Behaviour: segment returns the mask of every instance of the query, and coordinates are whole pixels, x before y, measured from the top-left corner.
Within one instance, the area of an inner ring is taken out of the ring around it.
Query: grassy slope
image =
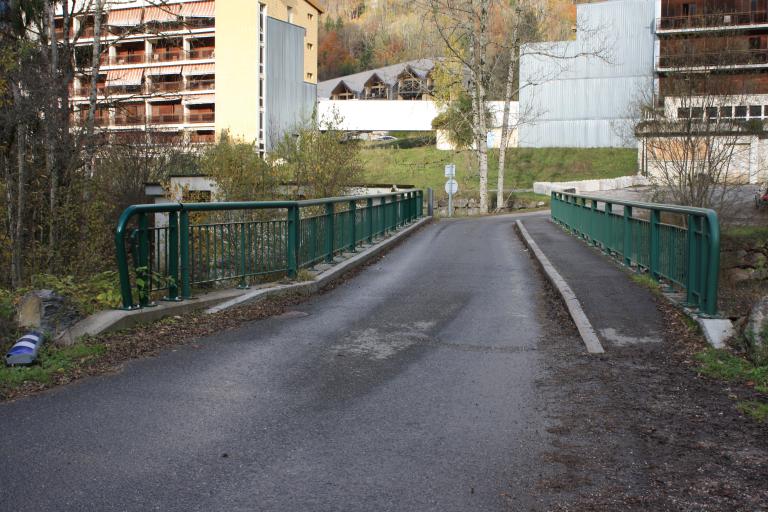
[[[618,177],[636,173],[636,151],[631,149],[598,148],[592,149],[548,148],[539,149],[527,148],[515,148],[508,153],[508,158],[505,188],[531,188],[534,181],[563,181]],[[460,191],[474,191],[478,189],[478,178],[471,152],[440,151],[433,147],[426,146],[408,149],[368,148],[363,150],[366,172],[363,180],[368,183],[399,184],[410,184],[421,188],[432,187],[437,191],[443,189],[444,181],[443,168],[446,163],[452,162],[456,164]],[[492,151],[490,155],[489,189],[496,189],[498,151]]]

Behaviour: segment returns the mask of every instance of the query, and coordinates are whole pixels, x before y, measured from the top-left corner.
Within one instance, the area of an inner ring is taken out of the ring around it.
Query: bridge
[[[649,290],[632,282],[607,256],[666,282],[704,313],[716,312],[716,284],[711,274],[718,225],[709,211],[605,202],[558,192],[553,197],[552,222],[548,214],[510,215],[432,222],[357,275],[275,317],[245,324],[150,358],[129,363],[119,372],[0,406],[0,502],[4,510],[253,510],[286,511],[313,510],[547,510],[584,492],[599,492],[591,467],[570,462],[604,451],[622,465],[613,476],[644,489],[653,479],[630,475],[632,464],[624,464],[627,450],[648,448],[631,435],[607,442],[593,433],[578,438],[591,455],[570,453],[576,440],[567,437],[582,426],[610,416],[609,405],[584,401],[584,396],[610,396],[600,360],[588,355],[560,300],[515,228],[518,220],[577,295],[612,365],[638,359],[664,345],[664,321]],[[196,287],[219,278],[240,281],[274,271],[292,275],[415,221],[424,215],[421,192],[366,198],[231,205],[160,205],[132,208],[121,221],[117,243],[136,263],[130,271],[123,256],[124,307],[149,306],[158,293],[173,300],[188,299]],[[257,239],[280,239],[281,250],[265,256]],[[149,218],[164,207],[170,222],[162,228],[149,227]],[[226,210],[229,219],[200,217],[208,209]],[[635,395],[638,405],[622,414],[652,415]],[[576,416],[583,422],[565,427]],[[157,281],[153,275],[175,276]]]

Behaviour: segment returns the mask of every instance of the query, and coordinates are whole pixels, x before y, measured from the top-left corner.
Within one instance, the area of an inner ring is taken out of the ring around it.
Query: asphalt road
[[[133,511],[464,511],[527,510],[536,502],[534,487],[541,474],[540,455],[546,448],[546,419],[535,381],[547,376],[537,344],[545,334],[538,319],[537,300],[544,284],[514,233],[510,218],[494,218],[440,222],[424,229],[355,278],[281,316],[252,323],[150,359],[133,362],[118,374],[92,379],[0,407],[0,510]]]

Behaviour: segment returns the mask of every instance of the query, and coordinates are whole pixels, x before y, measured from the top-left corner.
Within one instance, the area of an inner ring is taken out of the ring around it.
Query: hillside
[[[414,59],[439,57],[443,51],[440,41],[419,4],[411,0],[319,0],[326,11],[321,20],[318,59],[320,81],[365,70]],[[571,0],[539,0],[547,17],[536,30],[539,38],[553,40],[568,37],[576,13]],[[493,13],[491,30],[494,34],[493,38],[502,41],[507,33],[504,10],[508,8],[497,4],[499,12]]]

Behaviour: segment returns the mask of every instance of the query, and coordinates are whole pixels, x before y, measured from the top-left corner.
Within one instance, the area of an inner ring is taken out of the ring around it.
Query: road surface
[[[548,333],[539,320],[543,281],[513,230],[512,219],[501,217],[440,222],[426,227],[356,277],[276,318],[253,322],[156,357],[133,362],[118,374],[95,378],[0,407],[0,510],[125,511],[467,511],[528,510],[537,504],[535,486],[542,473],[540,454],[548,449],[544,405],[535,383],[547,375],[537,344]]]

